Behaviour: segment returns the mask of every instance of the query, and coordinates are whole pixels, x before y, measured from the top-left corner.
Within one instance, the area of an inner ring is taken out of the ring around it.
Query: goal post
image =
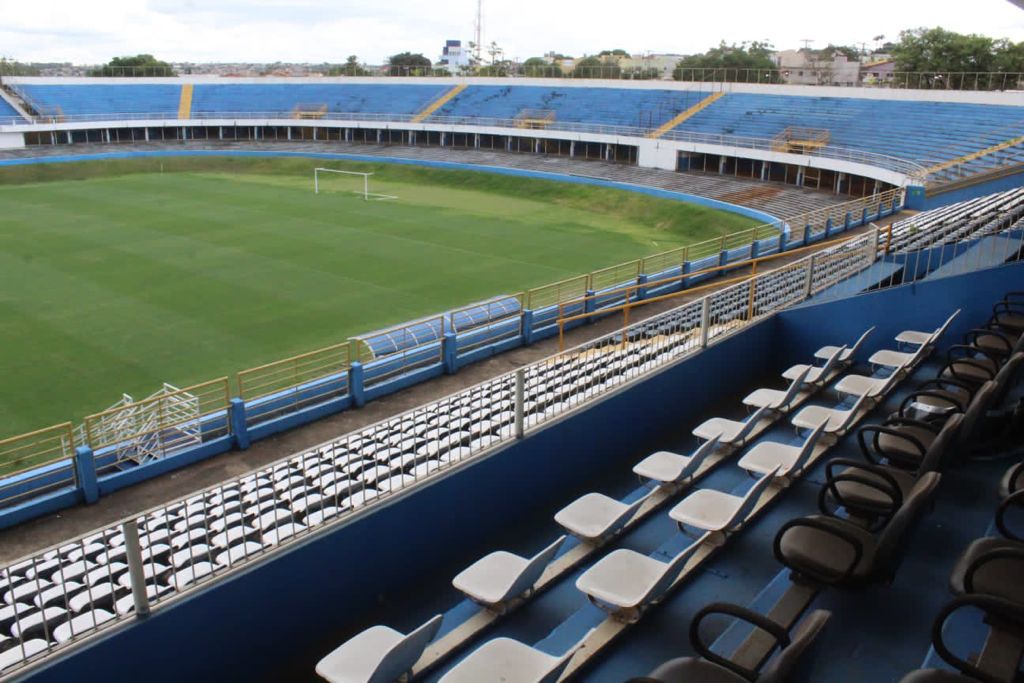
[[[361,190],[351,190],[352,193],[358,195],[365,201],[371,200],[398,199],[397,196],[370,192],[370,177],[375,174],[372,172],[360,172],[318,167],[314,169],[314,194],[320,194],[321,184],[321,174],[337,174],[347,176],[362,177],[362,186]]]

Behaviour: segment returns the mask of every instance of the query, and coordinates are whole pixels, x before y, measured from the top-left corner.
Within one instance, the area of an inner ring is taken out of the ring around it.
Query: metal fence
[[[784,68],[659,68],[651,63],[625,66],[614,64],[565,67],[556,64],[526,66],[512,61],[493,65],[463,68],[455,72],[431,66],[332,64],[306,66],[292,71],[280,66],[272,74],[265,71],[246,73],[248,67],[239,66],[240,73],[251,76],[282,75],[297,77],[314,76],[373,78],[449,78],[461,80],[475,77],[516,79],[521,78],[620,80],[671,80],[712,84],[782,84],[871,88],[984,91],[1021,89],[1024,85],[1024,73],[1008,71],[986,72],[909,72],[903,71],[875,72],[868,63],[853,71],[825,68],[806,68],[797,70]],[[66,67],[60,76],[78,77],[85,76],[117,78],[160,77],[209,74],[222,75],[213,71],[204,71],[203,65],[182,65],[177,67],[155,66],[130,66],[77,67],[69,74]],[[0,77],[33,75],[20,68],[0,63]]]
[[[15,505],[29,498],[57,488],[76,486],[77,476],[74,464],[75,442],[71,423],[65,423],[0,441],[0,508]]]
[[[251,473],[57,546],[0,569],[0,592],[9,596],[15,656],[4,673],[13,673],[86,635],[168,601],[378,501],[394,496],[495,446],[513,440],[590,402],[793,304],[869,270],[885,256],[883,231],[873,231],[557,354],[277,462]],[[975,259],[962,262],[956,273],[990,267],[994,261],[982,250]],[[1012,240],[1001,253],[1018,255],[1024,245],[1019,231],[996,235]],[[36,602],[44,611],[18,606]]]
[[[100,460],[97,471],[109,471],[130,463],[143,464],[207,442],[226,435],[231,431],[227,413],[229,407],[230,393],[228,378],[224,377],[182,389],[170,389],[140,401],[126,404],[85,418],[84,427],[88,445]]]
[[[351,362],[351,344],[348,341],[239,372],[237,378],[239,396],[247,403],[246,422],[250,425],[276,418],[331,399],[346,395],[349,391],[348,372]]]

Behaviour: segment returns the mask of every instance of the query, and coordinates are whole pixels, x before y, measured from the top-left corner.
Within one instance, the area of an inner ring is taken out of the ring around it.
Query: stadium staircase
[[[663,124],[646,137],[654,139],[662,137],[666,133],[709,106],[713,104],[726,95],[726,92],[719,91],[695,104]]]
[[[466,89],[467,85],[463,83],[455,86],[433,102],[413,117],[412,122],[417,123],[422,122],[432,114],[439,109],[456,96]]]
[[[191,118],[191,111],[193,94],[194,88],[193,84],[187,83],[182,85],[178,109],[178,118],[183,120]]]

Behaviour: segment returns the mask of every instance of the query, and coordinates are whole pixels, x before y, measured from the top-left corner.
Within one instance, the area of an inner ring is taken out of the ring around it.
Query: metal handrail
[[[165,123],[173,122],[177,126],[195,125],[196,121],[242,121],[265,120],[287,125],[316,126],[328,122],[407,124],[421,126],[425,129],[438,126],[464,126],[514,129],[517,136],[525,134],[514,118],[506,118],[433,115],[423,122],[415,122],[416,114],[397,114],[354,112],[329,112],[314,120],[296,118],[292,111],[193,112],[189,119],[179,119],[177,111],[144,113],[136,112],[78,115],[39,116],[30,121],[19,118],[0,119],[0,126],[10,126],[13,132],[29,131],[44,126],[79,123],[124,122],[151,121]],[[927,175],[923,166],[913,161],[875,152],[825,145],[802,157],[818,157],[855,162],[903,174],[915,180],[923,180]],[[774,139],[674,130],[669,130],[658,139],[664,140],[768,151],[774,151]],[[553,131],[632,138],[646,138],[654,128],[645,127],[554,121],[545,127],[545,131]]]

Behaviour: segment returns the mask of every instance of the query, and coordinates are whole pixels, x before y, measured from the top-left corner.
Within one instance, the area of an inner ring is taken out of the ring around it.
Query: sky
[[[353,53],[367,64],[383,63],[388,55],[411,50],[437,60],[445,39],[472,40],[477,0],[157,0],[47,0],[41,5],[21,0],[0,0],[0,56],[25,61],[102,63],[114,56],[148,53],[171,62],[340,62]],[[800,48],[806,38],[812,47],[825,47],[828,43],[872,46],[875,35],[896,40],[901,29],[935,25],[963,33],[980,33],[1024,42],[1024,10],[1005,0],[860,0],[855,2],[782,4],[763,0],[734,0],[724,3],[688,0],[654,0],[637,5],[619,0],[484,0],[484,44],[496,41],[508,57],[521,60],[553,50],[576,57],[618,47],[634,54],[646,52],[687,54],[701,52],[721,41],[769,40],[777,49]]]

